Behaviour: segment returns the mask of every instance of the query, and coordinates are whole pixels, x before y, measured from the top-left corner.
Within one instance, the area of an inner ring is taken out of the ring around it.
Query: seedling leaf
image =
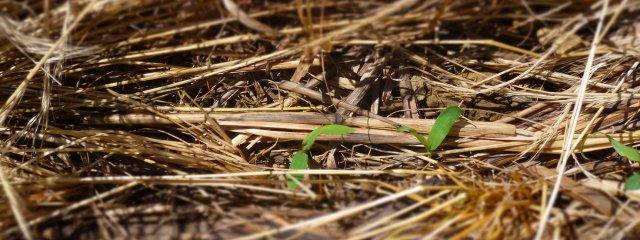
[[[461,114],[461,109],[456,106],[449,106],[438,116],[428,136],[427,141],[428,150],[432,151],[438,148],[446,137],[454,124],[457,121]]]
[[[399,132],[409,133],[413,130],[414,132],[415,130],[410,127],[409,127],[405,125],[401,125],[397,130]]]
[[[308,169],[308,155],[303,151],[298,151],[293,154],[292,160],[289,166],[290,171],[291,170],[301,170]],[[287,181],[287,185],[290,190],[294,190],[298,187],[298,183],[294,180],[288,179]],[[304,178],[304,174],[294,174],[291,176],[295,178],[299,181],[300,181]]]
[[[425,147],[428,152],[429,150],[427,139],[423,138],[425,137],[419,133],[414,129],[410,127],[403,125],[397,129],[397,131],[411,134],[412,135]]]
[[[636,161],[640,161],[640,152],[637,150],[631,147],[625,145],[610,136],[607,135],[607,136],[615,151],[622,156],[626,157],[631,160]]]
[[[330,124],[332,125],[327,125],[317,128],[310,133],[305,138],[302,143],[303,146],[302,151],[309,151],[318,136],[323,135],[345,135],[353,132],[355,130],[352,128],[347,126],[336,124]]]
[[[634,173],[633,175],[628,178],[625,184],[625,190],[640,190],[640,173]]]

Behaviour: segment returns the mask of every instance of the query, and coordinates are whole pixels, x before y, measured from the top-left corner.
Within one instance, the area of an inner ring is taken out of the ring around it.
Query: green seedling
[[[617,140],[609,136],[607,136],[615,151],[620,155],[626,157],[631,160],[640,162],[640,152],[637,150],[631,147],[627,146],[623,144]]]
[[[614,149],[618,154],[631,160],[640,162],[640,152],[632,147],[627,146],[623,144],[617,140],[607,135],[610,142]],[[625,190],[636,190],[640,189],[640,173],[633,173],[635,174],[628,178],[625,184]]]
[[[333,124],[331,125],[326,125],[318,128],[314,130],[305,137],[302,142],[302,149],[294,153],[291,163],[289,167],[290,170],[301,170],[308,169],[308,156],[307,152],[311,149],[317,137],[324,135],[345,135],[353,132],[355,130],[353,128],[343,125]],[[304,178],[304,174],[294,174],[290,177],[292,177],[299,181],[295,181],[289,178],[287,181],[287,185],[290,190],[294,190],[298,188],[298,182]]]
[[[436,120],[426,140],[421,134],[420,134],[415,130],[407,126],[402,126],[398,128],[398,131],[408,133],[414,136],[425,148],[429,152],[436,150],[442,143],[448,134],[455,123],[459,118],[461,114],[461,109],[456,106],[450,106],[445,109],[436,119]]]
[[[429,134],[427,141],[429,150],[432,151],[436,150],[438,148],[449,133],[452,127],[461,115],[461,109],[456,106],[449,106],[438,116]]]
[[[639,190],[640,188],[640,173],[635,173],[627,179],[625,183],[625,190]]]
[[[424,138],[424,136],[419,133],[414,129],[404,125],[400,127],[399,127],[397,131],[406,133],[410,134],[416,138],[424,147],[425,145],[426,150],[429,151],[429,147],[428,149],[429,144],[426,138]]]
[[[308,169],[308,156],[306,152],[300,151],[296,151],[293,156],[290,164],[289,169],[293,170],[297,170]],[[300,181],[304,178],[304,174],[292,174],[292,177],[298,180],[298,182],[297,182],[291,179],[288,179],[287,182],[288,188],[292,190],[296,189],[298,187],[298,183]]]
[[[323,135],[345,135],[353,132],[355,130],[352,128],[347,126],[336,124],[332,124],[330,125],[326,125],[318,128],[314,130],[310,133],[304,138],[302,143],[303,147],[302,151],[309,151],[318,136]]]

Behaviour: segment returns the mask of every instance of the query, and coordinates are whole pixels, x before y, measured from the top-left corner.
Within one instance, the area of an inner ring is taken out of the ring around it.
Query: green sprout
[[[331,124],[320,127],[314,130],[305,137],[302,142],[302,149],[295,152],[292,158],[291,164],[289,166],[289,170],[301,170],[308,169],[308,156],[307,152],[311,149],[317,137],[321,135],[345,135],[353,132],[355,130],[352,128],[347,126],[336,124]],[[293,174],[291,177],[296,179],[297,181],[290,179],[287,180],[287,185],[290,190],[294,190],[298,188],[298,182],[304,178],[304,174]]]

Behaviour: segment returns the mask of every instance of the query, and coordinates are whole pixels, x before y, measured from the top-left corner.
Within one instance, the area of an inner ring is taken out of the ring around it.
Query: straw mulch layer
[[[252,1],[246,0],[194,1],[126,0],[62,1],[0,1],[0,91],[1,179],[0,238],[159,238],[330,239],[531,238],[632,238],[640,236],[638,193],[624,191],[623,184],[640,166],[614,152],[606,134],[636,148],[640,143],[638,67],[640,63],[640,1],[461,0],[327,1]],[[313,156],[299,190],[291,191],[286,186],[290,158],[310,130],[335,122],[357,129],[350,135],[320,137],[309,154]],[[459,105],[464,113],[439,150],[428,154],[413,136],[395,131],[398,124],[408,125],[427,135],[439,111],[450,105]]]

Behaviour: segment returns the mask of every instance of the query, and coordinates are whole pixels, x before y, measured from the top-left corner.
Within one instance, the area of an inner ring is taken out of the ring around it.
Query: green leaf
[[[415,131],[414,129],[405,125],[401,125],[397,130],[399,132],[410,133],[411,131]]]
[[[633,175],[628,178],[625,184],[625,190],[639,190],[640,188],[640,173],[634,173]]]
[[[428,136],[427,142],[428,150],[432,151],[438,148],[443,141],[446,137],[454,124],[457,121],[461,114],[461,109],[456,106],[449,106],[438,116]]]
[[[293,154],[292,160],[289,166],[290,171],[291,170],[301,170],[308,169],[308,155],[303,151],[298,151]],[[294,190],[298,187],[298,183],[294,180],[288,179],[287,181],[287,185],[289,189]],[[303,180],[305,175],[301,174],[293,174],[292,177],[297,179],[299,181]]]
[[[411,134],[412,135],[425,147],[428,152],[429,150],[427,139],[423,138],[425,137],[419,133],[414,129],[405,125],[401,125],[397,130],[397,131]]]
[[[610,136],[607,135],[607,136],[615,151],[622,156],[626,157],[631,160],[636,161],[640,161],[640,152],[637,150],[631,147],[625,145]]]
[[[305,138],[302,143],[303,146],[302,151],[309,151],[318,136],[323,135],[345,135],[353,132],[355,130],[352,128],[347,126],[336,124],[330,124],[332,125],[327,125],[317,128],[310,133]]]
[[[308,169],[308,157],[307,153],[311,148],[317,137],[321,135],[343,135],[351,133],[355,130],[347,126],[335,124],[331,124],[320,127],[314,130],[310,133],[304,138],[302,143],[303,147],[301,150],[294,153],[291,163],[289,167],[290,170],[297,170]],[[287,184],[289,189],[294,190],[298,187],[298,183],[292,179],[288,179]],[[290,176],[296,180],[300,181],[304,178],[304,174],[294,174]]]

